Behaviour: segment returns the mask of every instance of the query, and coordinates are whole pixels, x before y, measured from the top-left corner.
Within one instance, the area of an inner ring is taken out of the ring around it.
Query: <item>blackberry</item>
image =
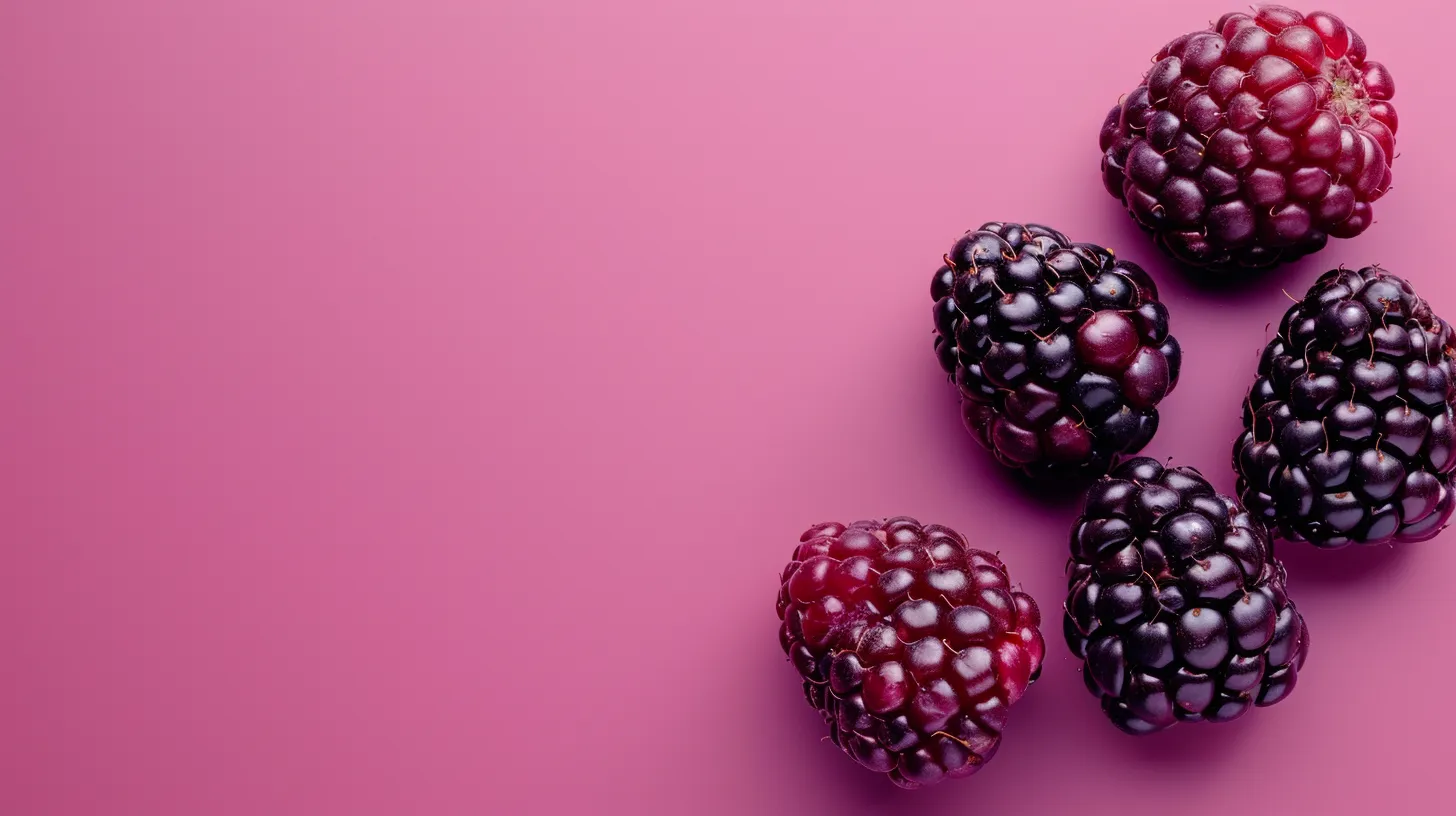
[[[805,532],[783,574],[778,599],[781,644],[802,678],[807,699],[822,715],[836,744],[864,767],[887,774],[897,785],[910,788],[974,773],[996,753],[1009,709],[1039,675],[1044,652],[1038,607],[1030,596],[1012,589],[1004,566],[996,555],[969,548],[963,536],[948,528],[898,516],[887,520],[818,524]]]
[[[1125,205],[1135,221],[1172,255],[1193,266],[1211,268],[1263,268],[1321,249],[1329,236],[1353,237],[1373,223],[1372,203],[1390,189],[1398,119],[1391,101],[1395,85],[1388,69],[1367,58],[1365,41],[1339,18],[1323,11],[1307,15],[1272,4],[1250,13],[1226,13],[1211,29],[1181,36],[1161,48],[1144,80],[1112,108],[1100,133],[1105,188]]]
[[[1374,266],[1354,271],[1339,269],[1325,273],[1284,316],[1277,335],[1266,346],[1244,408],[1244,431],[1233,449],[1239,492],[1249,509],[1289,540],[1305,540],[1324,548],[1430,539],[1445,526],[1453,511],[1453,408],[1456,404],[1452,359],[1456,342],[1450,326],[1403,280]]]
[[[1272,705],[1292,691],[1310,641],[1304,621],[1285,592],[1285,569],[1274,557],[1265,527],[1234,500],[1217,494],[1200,473],[1188,467],[1168,468],[1146,457],[1127,461],[1089,490],[1084,513],[1073,526],[1064,630],[1070,648],[1083,662],[1083,678],[1114,725],[1131,734],[1159,731],[1179,721],[1230,721],[1253,707]]]
[[[1158,423],[1157,405],[1177,384],[1182,350],[1169,331],[1169,315],[1150,276],[1136,264],[1116,259],[1111,251],[1092,244],[1071,242],[1062,234],[1045,226],[990,222],[958,239],[934,275],[931,289],[938,361],[961,392],[963,421],[976,439],[1002,463],[1033,476],[1102,475],[1117,454],[1137,452],[1154,436]]]

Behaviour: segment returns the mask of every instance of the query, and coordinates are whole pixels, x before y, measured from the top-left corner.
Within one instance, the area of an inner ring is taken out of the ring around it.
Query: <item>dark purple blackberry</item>
[[[1040,673],[1045,651],[1038,607],[1030,596],[1012,588],[1005,566],[996,555],[968,547],[966,539],[952,529],[903,517],[816,525],[804,533],[782,575],[777,604],[780,642],[803,681],[806,698],[824,718],[834,743],[862,766],[888,775],[897,785],[909,788],[973,774],[995,755],[1011,708]]]
[[[1244,409],[1245,430],[1233,449],[1239,493],[1250,510],[1286,538],[1332,549],[1353,543],[1374,544],[1429,539],[1444,528],[1456,504],[1449,480],[1456,463],[1453,417],[1456,395],[1452,361],[1456,340],[1452,331],[1407,282],[1374,266],[1355,271],[1337,269],[1324,274],[1300,301],[1287,310],[1276,337],[1266,347]]]
[[[1302,13],[1272,4],[1251,11],[1226,14],[1209,29],[1178,37],[1158,52],[1142,82],[1120,100],[1107,116],[1100,135],[1104,184],[1126,207],[1135,221],[1172,255],[1193,266],[1209,268],[1263,268],[1321,249],[1329,236],[1353,237],[1373,223],[1372,203],[1390,189],[1398,118],[1391,102],[1395,85],[1388,69],[1367,57],[1365,43],[1355,31],[1329,12]]]
[[[1265,527],[1233,499],[1219,495],[1194,468],[1167,468],[1151,458],[1136,458],[1120,465],[1090,489],[1083,514],[1073,526],[1064,630],[1070,648],[1083,662],[1084,681],[1113,723],[1127,733],[1144,734],[1167,728],[1178,721],[1228,721],[1255,707],[1275,704],[1290,692],[1308,650],[1309,636],[1303,620],[1285,592],[1285,569],[1274,557]]]
[[[1158,425],[1157,404],[1177,383],[1181,360],[1181,348],[1169,332],[1169,317],[1152,279],[1136,264],[1116,259],[1110,250],[1091,244],[1070,242],[1063,234],[1044,226],[990,222],[958,239],[935,274],[931,287],[938,359],[961,393],[963,421],[976,439],[1003,463],[1032,475],[1102,475],[1117,455],[1139,451],[1152,437]]]

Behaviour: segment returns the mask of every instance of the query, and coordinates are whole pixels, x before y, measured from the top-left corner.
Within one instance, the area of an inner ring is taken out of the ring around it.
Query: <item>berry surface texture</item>
[[[1005,565],[995,554],[971,548],[959,533],[939,525],[922,525],[911,517],[820,525],[807,529],[785,570],[778,602],[781,644],[803,679],[806,699],[823,715],[833,741],[864,767],[887,774],[899,786],[909,788],[974,774],[995,755],[1013,705],[1040,674],[1045,651],[1039,610],[1031,596],[1012,587]]]
[[[1323,248],[1330,237],[1349,238],[1366,231],[1374,219],[1372,204],[1391,188],[1397,125],[1392,72],[1369,53],[1364,39],[1342,19],[1325,11],[1302,14],[1284,6],[1267,5],[1222,16],[1207,30],[1179,36],[1160,49],[1143,81],[1109,112],[1101,132],[1104,184],[1125,205],[1135,221],[1181,262],[1214,269],[1267,267]]]
[[[1146,457],[1126,461],[1089,491],[1084,512],[1073,525],[1064,631],[1073,653],[1084,661],[1082,678],[1114,725],[1132,734],[1148,734],[1182,722],[1229,722],[1260,706],[1271,706],[1290,694],[1308,652],[1309,630],[1286,591],[1286,571],[1274,556],[1265,528],[1232,498],[1218,494],[1201,473],[1189,468],[1169,467]]]
[[[1155,434],[1159,417],[1156,406],[1177,384],[1182,358],[1180,346],[1169,330],[1169,314],[1151,277],[1136,263],[1119,259],[1098,244],[1072,243],[1065,235],[1042,225],[990,222],[959,237],[936,271],[931,284],[936,356],[960,392],[962,416],[968,431],[1003,464],[1044,480],[1094,477],[1103,474],[1116,456],[1141,450]]]
[[[1453,374],[1456,335],[1408,282],[1375,266],[1357,270],[1337,269],[1322,275],[1301,301],[1290,307],[1259,362],[1258,376],[1245,402],[1244,431],[1235,445],[1233,458],[1240,495],[1252,510],[1286,538],[1306,541],[1323,548],[1338,548],[1352,543],[1382,545],[1428,540],[1444,530],[1455,505],[1449,475],[1456,467],[1455,378]]]

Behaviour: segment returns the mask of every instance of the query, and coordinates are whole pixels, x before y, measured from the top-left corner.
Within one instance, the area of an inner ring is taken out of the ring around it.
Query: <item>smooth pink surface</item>
[[[1397,552],[1317,553],[1286,546],[1294,594],[1313,631],[1313,652],[1291,699],[1226,727],[1185,726],[1139,742],[1108,727],[1060,639],[1062,572],[1074,498],[1034,495],[987,461],[964,432],[931,352],[929,275],[958,232],[988,219],[1040,220],[1146,264],[1162,282],[1187,359],[1150,454],[1200,466],[1225,490],[1239,407],[1268,324],[1325,267],[1376,261],[1413,280],[1439,310],[1456,315],[1456,282],[1447,263],[1456,172],[1450,87],[1451,4],[1341,1],[1336,5],[1396,76],[1401,125],[1394,189],[1369,233],[1231,293],[1191,287],[1134,229],[1100,187],[1096,133],[1106,111],[1164,41],[1217,17],[1223,3],[933,2],[525,4],[399,0],[222,2],[9,2],[0,12],[0,554],[0,814],[93,814],[870,813],[1214,814],[1253,796],[1267,814],[1433,813],[1450,806],[1453,535]],[[802,529],[816,521],[904,513],[954,526],[1001,555],[1047,613],[1046,674],[1017,707],[1000,756],[977,778],[909,795],[858,769],[827,743],[774,639],[776,576]]]

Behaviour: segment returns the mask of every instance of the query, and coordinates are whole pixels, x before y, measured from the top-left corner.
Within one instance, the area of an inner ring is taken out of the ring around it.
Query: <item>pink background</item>
[[[1315,645],[1293,697],[1226,727],[1188,726],[1138,741],[1107,726],[1059,638],[1062,567],[1076,497],[1036,495],[993,466],[963,431],[931,352],[929,275],[957,233],[988,219],[1040,220],[1146,264],[1163,284],[1187,363],[1150,453],[1200,466],[1225,490],[1239,407],[1268,324],[1325,267],[1378,261],[1413,280],[1441,311],[1456,315],[1447,241],[1455,176],[1449,82],[1451,3],[1336,2],[1395,74],[1402,127],[1394,188],[1369,233],[1230,293],[1191,285],[1148,245],[1100,188],[1096,136],[1103,115],[1163,42],[1225,11],[1218,2],[776,2],[555,4],[382,0],[7,2],[0,26],[0,812],[8,814],[170,814],[805,813],[1216,813],[1249,796],[1267,813],[1433,813],[1450,777],[1453,535],[1397,552],[1285,553]],[[1002,556],[1048,614],[1046,674],[1015,711],[1001,754],[978,778],[908,795],[854,766],[826,742],[775,642],[775,575],[810,522],[902,513],[955,526]]]

